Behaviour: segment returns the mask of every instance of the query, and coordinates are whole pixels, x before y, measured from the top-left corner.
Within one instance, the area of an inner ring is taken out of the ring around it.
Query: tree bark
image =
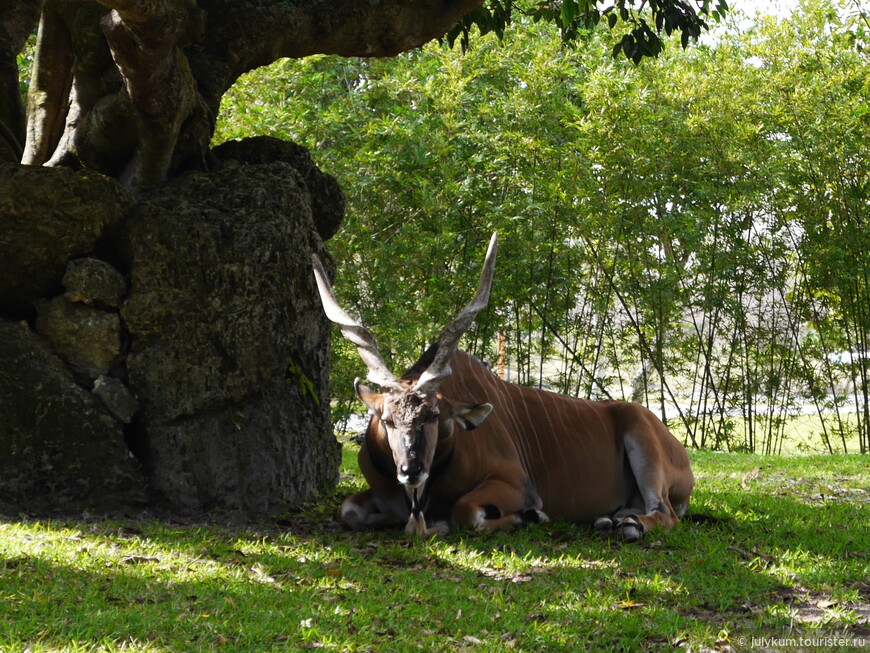
[[[377,2],[302,0],[260,0],[253,2],[218,0],[67,0],[46,0],[34,77],[32,108],[29,119],[25,162],[88,167],[118,178],[132,191],[156,187],[181,170],[208,167],[207,153],[221,97],[242,73],[284,57],[297,58],[320,53],[348,56],[391,56],[443,35],[467,12],[481,5],[483,0],[382,0]],[[58,135],[61,118],[66,119],[62,136]]]
[[[100,0],[101,4],[114,9],[101,20],[103,29],[132,107],[138,133],[138,144],[120,179],[126,187],[150,188],[158,185],[167,178],[182,126],[188,122],[188,133],[197,133],[200,137],[195,144],[203,154],[208,147],[213,120],[198,93],[193,74],[181,49],[186,38],[200,20],[200,13],[195,4],[181,0]],[[196,129],[203,122],[210,126],[205,129]]]

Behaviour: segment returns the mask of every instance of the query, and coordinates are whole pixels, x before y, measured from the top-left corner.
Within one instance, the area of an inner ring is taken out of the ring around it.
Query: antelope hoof
[[[418,535],[423,536],[425,535],[426,527],[425,520],[422,513],[414,514],[412,512],[405,527],[405,533],[410,536]]]
[[[341,508],[341,521],[345,527],[354,530],[362,530],[366,525],[368,514],[364,509],[356,504],[346,501]]]
[[[642,537],[644,532],[644,528],[640,521],[634,516],[628,516],[621,520],[617,526],[618,533],[628,542],[634,542],[640,540]]]
[[[613,519],[604,515],[595,520],[593,524],[593,529],[597,532],[605,535],[612,533],[615,527],[615,523]]]
[[[437,536],[442,536],[446,535],[449,531],[449,523],[446,521],[440,521],[442,522],[437,522],[427,529],[426,537]]]
[[[549,517],[543,511],[535,509],[524,510],[521,514],[522,522],[525,525],[543,523],[550,522]]]

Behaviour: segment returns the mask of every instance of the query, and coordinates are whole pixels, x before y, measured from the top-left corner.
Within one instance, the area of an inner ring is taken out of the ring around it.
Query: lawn
[[[835,650],[833,636],[841,634],[849,645],[870,637],[870,456],[820,456],[766,457],[738,454],[692,453],[698,483],[692,510],[728,519],[712,523],[682,523],[669,532],[653,532],[637,545],[594,536],[589,526],[553,523],[505,534],[452,533],[443,539],[420,541],[395,532],[348,533],[335,522],[341,495],[362,486],[349,444],[339,492],[295,514],[250,528],[159,520],[142,515],[135,520],[101,519],[91,516],[50,520],[8,515],[0,519],[0,652],[49,651],[278,651],[318,649],[341,651],[504,651],[765,650],[762,646],[810,636],[818,645],[803,650]]]

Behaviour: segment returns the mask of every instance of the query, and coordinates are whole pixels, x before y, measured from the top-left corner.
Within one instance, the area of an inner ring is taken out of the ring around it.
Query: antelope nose
[[[403,476],[415,476],[419,474],[421,467],[418,463],[401,464],[399,470]]]
[[[411,462],[409,463],[404,463],[399,466],[399,472],[400,480],[405,484],[410,485],[414,485],[418,483],[418,480],[422,470],[422,464],[415,462]]]

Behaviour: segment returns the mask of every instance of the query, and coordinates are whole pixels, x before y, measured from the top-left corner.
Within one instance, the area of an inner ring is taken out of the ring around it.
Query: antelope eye
[[[383,418],[382,423],[389,428],[394,428],[395,424],[393,420],[391,419],[384,419]]]

